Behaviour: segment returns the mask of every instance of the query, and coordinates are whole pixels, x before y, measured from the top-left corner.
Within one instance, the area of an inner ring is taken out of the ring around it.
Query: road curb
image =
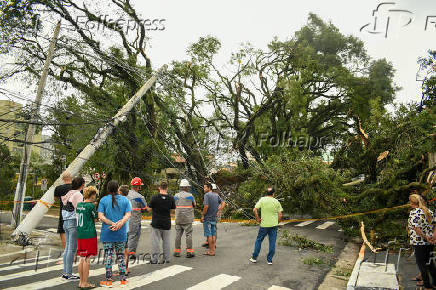
[[[388,264],[386,259],[385,263],[376,263],[365,261],[364,256],[366,246],[363,244],[360,251],[359,256],[356,262],[353,270],[349,280],[347,284],[347,290],[366,289],[400,289],[398,281],[397,272],[394,264]]]
[[[337,272],[352,270],[359,253],[359,245],[353,242],[348,242],[342,250],[334,267],[328,272],[323,281],[318,288],[320,290],[334,290],[345,289],[347,285],[347,280],[346,276],[339,276]]]

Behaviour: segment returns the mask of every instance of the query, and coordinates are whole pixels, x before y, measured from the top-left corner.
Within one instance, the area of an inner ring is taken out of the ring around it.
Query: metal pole
[[[23,154],[20,166],[20,173],[16,189],[14,201],[14,209],[12,214],[11,225],[17,227],[21,221],[24,197],[25,197],[26,187],[27,173],[30,161],[33,138],[35,131],[35,125],[29,124],[25,139],[26,143],[23,148]],[[37,121],[37,117],[39,113],[42,96],[48,74],[49,67],[53,57],[53,55],[60,29],[61,22],[59,21],[55,29],[54,34],[51,40],[49,49],[38,85],[37,92],[34,104],[32,107],[31,115],[31,121]]]
[[[73,176],[77,175],[85,164],[93,155],[100,146],[105,142],[107,138],[112,132],[114,128],[127,119],[127,115],[140,100],[145,93],[151,88],[156,81],[160,73],[167,69],[167,65],[165,65],[157,71],[139,90],[118,112],[112,120],[103,127],[99,129],[97,133],[91,141],[71,163],[66,170]],[[41,198],[31,211],[25,218],[22,223],[18,226],[12,234],[13,237],[18,237],[22,235],[26,236],[30,234],[32,230],[36,227],[45,214],[54,202],[54,190],[56,186],[62,184],[62,180],[60,176]]]

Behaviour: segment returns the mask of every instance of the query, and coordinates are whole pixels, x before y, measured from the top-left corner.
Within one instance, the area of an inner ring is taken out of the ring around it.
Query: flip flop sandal
[[[93,289],[97,287],[93,284],[89,284],[89,286],[85,287],[79,287],[79,289]]]
[[[211,256],[215,256],[215,254],[211,254],[208,252],[206,252],[202,255]]]

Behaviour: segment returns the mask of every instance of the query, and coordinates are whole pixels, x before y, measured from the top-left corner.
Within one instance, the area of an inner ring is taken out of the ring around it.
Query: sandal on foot
[[[83,286],[85,287],[79,286],[79,289],[92,289],[96,288],[96,285],[92,284],[88,284],[88,286]]]

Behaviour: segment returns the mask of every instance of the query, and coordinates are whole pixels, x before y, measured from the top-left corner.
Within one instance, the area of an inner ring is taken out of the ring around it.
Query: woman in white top
[[[418,282],[417,286],[424,286],[424,289],[434,289],[429,280],[429,273],[432,277],[433,283],[436,283],[436,269],[434,263],[430,259],[431,253],[434,247],[433,242],[433,237],[435,222],[435,218],[433,212],[426,207],[421,196],[417,194],[410,195],[409,200],[412,210],[410,211],[408,223],[410,238],[410,243],[413,247],[415,251],[416,262],[422,276],[422,285]]]
[[[83,196],[81,192],[83,189],[85,184],[85,180],[81,177],[75,177],[72,181],[72,186],[70,191],[65,195],[60,198],[63,204],[62,210],[63,226],[65,231],[66,239],[66,246],[64,251],[63,260],[63,271],[62,278],[69,280],[77,280],[81,277],[72,274],[74,256],[76,252],[77,248],[77,225],[76,208],[78,203],[83,201]]]

